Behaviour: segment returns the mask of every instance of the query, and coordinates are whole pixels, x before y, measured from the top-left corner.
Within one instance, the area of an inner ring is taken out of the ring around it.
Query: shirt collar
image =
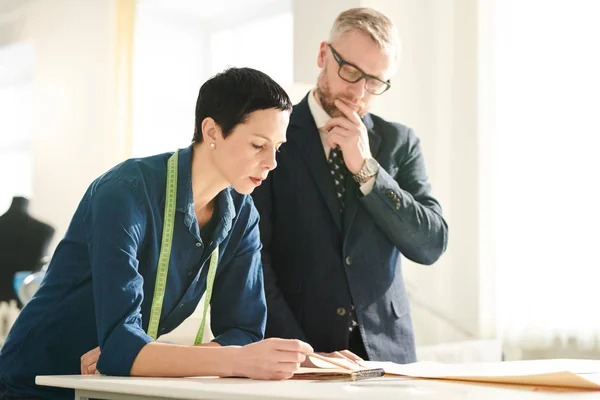
[[[311,90],[308,96],[308,105],[311,113],[315,121],[316,127],[320,130],[326,123],[331,117],[327,113],[319,104],[315,98],[316,94],[316,88]]]
[[[177,191],[176,210],[185,214],[184,221],[185,224],[195,236],[199,238],[199,231],[194,207],[191,174],[191,163],[193,151],[193,144],[185,148],[179,150]],[[222,233],[216,235],[219,242],[223,239],[231,228],[232,222],[236,215],[236,211],[234,205],[231,193],[231,187],[227,187],[216,195],[217,208],[219,214],[216,219],[217,223],[216,233]]]
[[[193,151],[192,144],[189,147],[179,150],[178,163],[177,188],[176,210],[188,214],[194,214],[193,205],[193,197],[191,177],[191,163]]]

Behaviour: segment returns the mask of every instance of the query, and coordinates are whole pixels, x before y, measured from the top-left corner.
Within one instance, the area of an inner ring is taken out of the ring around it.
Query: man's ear
[[[328,47],[327,42],[323,41],[320,45],[319,51],[318,53],[317,64],[319,68],[323,68],[324,64],[325,56],[327,55]]]

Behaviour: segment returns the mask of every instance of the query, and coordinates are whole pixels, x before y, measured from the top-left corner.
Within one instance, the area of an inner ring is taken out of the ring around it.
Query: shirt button
[[[342,316],[346,315],[346,309],[343,307],[339,307],[337,310],[337,314],[340,316]]]
[[[185,304],[183,303],[182,302],[179,306],[179,308],[183,308]]]
[[[187,275],[190,276],[194,275],[193,274],[193,271],[188,271]]]
[[[160,332],[163,333],[166,331],[166,327],[165,329],[164,327],[160,329]]]
[[[196,247],[202,247],[202,243],[198,242],[196,243]]]
[[[347,256],[345,260],[347,265],[350,266],[352,264],[352,260],[350,256]]]

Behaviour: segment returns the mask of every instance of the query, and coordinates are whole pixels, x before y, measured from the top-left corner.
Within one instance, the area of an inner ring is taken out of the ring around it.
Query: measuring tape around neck
[[[166,197],[164,218],[162,239],[155,286],[148,329],[148,335],[156,341],[166,286],[173,234],[177,187],[178,165],[178,149],[168,160],[167,174]],[[212,253],[208,272],[202,321],[198,332],[194,342],[195,345],[202,343],[207,313],[212,295],[212,291],[218,262],[218,253],[219,249],[218,245]]]

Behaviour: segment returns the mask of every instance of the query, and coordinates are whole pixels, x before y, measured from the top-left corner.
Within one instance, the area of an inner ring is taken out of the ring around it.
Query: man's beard
[[[345,118],[345,114],[337,108],[334,103],[336,98],[338,98],[348,103],[352,103],[352,100],[345,100],[343,96],[338,96],[334,97],[329,88],[329,86],[326,80],[326,68],[322,69],[317,82],[316,93],[318,97],[322,107],[327,114],[332,118],[341,116]],[[361,118],[367,113],[367,109],[363,105],[357,110],[357,112]]]
[[[323,85],[318,84],[316,90],[317,95],[320,101],[321,105],[324,110],[330,117],[334,117],[343,116],[344,114],[335,106],[334,101],[335,100],[328,89],[329,88],[323,88]]]

